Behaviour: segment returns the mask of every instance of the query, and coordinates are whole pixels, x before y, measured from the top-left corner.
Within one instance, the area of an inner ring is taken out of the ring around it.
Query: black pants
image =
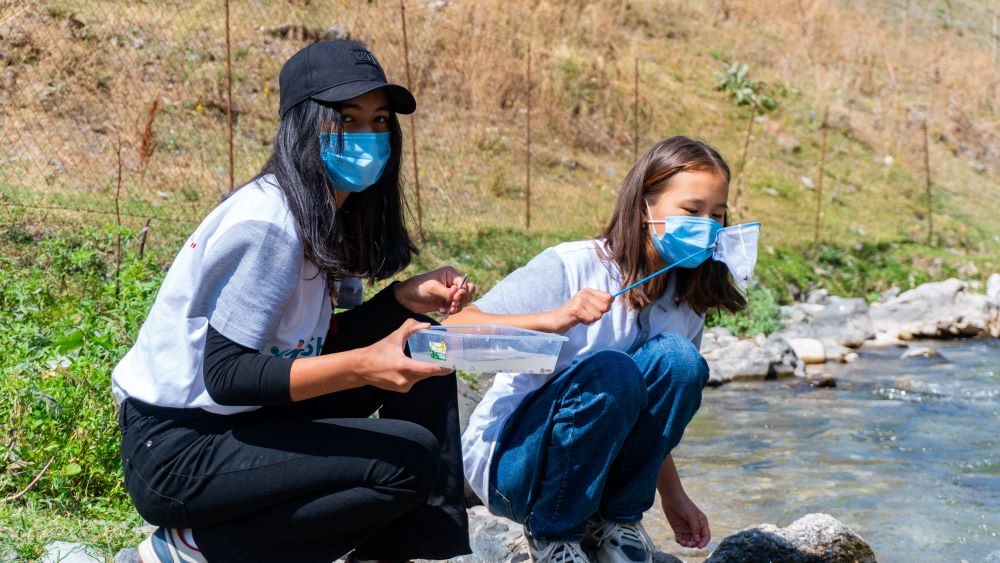
[[[469,553],[468,525],[464,502],[455,374],[423,380],[404,395],[366,386],[290,405],[265,407],[253,412],[224,416],[197,409],[175,409],[151,406],[129,398],[122,405],[120,417],[125,484],[139,513],[154,525],[193,528],[195,540],[209,561],[287,561],[328,563],[354,549],[357,557],[367,559],[443,559]],[[328,352],[354,348],[376,341],[398,326],[392,316],[363,320],[359,310],[338,318],[338,334]],[[368,418],[377,409],[380,418]]]

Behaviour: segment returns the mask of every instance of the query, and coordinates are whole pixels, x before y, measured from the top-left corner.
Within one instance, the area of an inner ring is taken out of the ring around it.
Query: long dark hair
[[[606,240],[601,257],[617,264],[623,276],[623,288],[652,273],[657,256],[651,241],[647,222],[648,209],[669,186],[670,179],[678,173],[688,171],[708,171],[721,175],[727,184],[731,180],[729,167],[717,151],[703,142],[680,136],[674,136],[657,143],[636,162],[621,185],[612,217],[600,236]],[[712,307],[732,312],[742,310],[746,305],[746,299],[735,284],[725,264],[709,259],[696,268],[690,269],[677,268],[669,273],[676,282],[675,304],[687,303],[694,312],[703,315]],[[668,276],[659,276],[629,291],[624,297],[630,309],[641,309],[662,296],[668,284]]]
[[[343,133],[342,116],[336,104],[322,104],[309,99],[289,109],[281,120],[276,134],[272,153],[257,178],[272,174],[285,197],[300,234],[306,258],[315,264],[327,280],[329,290],[333,293],[335,282],[349,276],[365,277],[369,282],[389,278],[408,266],[412,258],[418,251],[409,234],[405,221],[408,210],[403,196],[400,175],[402,147],[402,134],[395,113],[391,113],[389,121],[391,156],[378,182],[360,193],[352,193],[341,209],[337,208],[320,154],[320,133],[331,131]]]

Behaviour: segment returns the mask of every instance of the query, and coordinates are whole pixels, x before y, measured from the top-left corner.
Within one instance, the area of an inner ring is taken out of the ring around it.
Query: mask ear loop
[[[648,203],[644,199],[644,203],[647,209],[647,214],[649,218],[647,222],[649,226],[651,235],[655,237],[659,237],[655,229],[654,222],[655,221],[653,217],[651,209]],[[666,230],[664,235],[665,237]]]

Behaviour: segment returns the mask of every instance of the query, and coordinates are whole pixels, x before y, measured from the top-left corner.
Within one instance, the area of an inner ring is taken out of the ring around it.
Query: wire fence
[[[124,163],[120,205],[124,216],[196,223],[232,186],[252,176],[265,161],[277,123],[278,75],[282,62],[309,42],[328,39],[356,39],[368,45],[378,56],[391,80],[407,82],[421,102],[421,113],[402,122],[406,137],[405,175],[411,204],[426,228],[445,228],[466,225],[503,225],[522,218],[526,190],[522,173],[526,150],[521,147],[525,114],[523,71],[492,92],[482,91],[481,80],[462,85],[455,76],[470,76],[491,65],[481,52],[456,57],[455,45],[441,45],[440,32],[459,38],[465,20],[444,15],[445,2],[290,2],[122,2],[107,0],[3,2],[2,34],[6,67],[0,97],[4,154],[0,156],[0,183],[3,204],[46,209],[64,209],[98,214],[112,214],[119,146]],[[521,64],[524,37],[494,43],[488,57],[506,61],[512,70]],[[482,21],[471,33],[498,33],[495,21]],[[404,56],[402,21],[409,18],[408,59]],[[408,140],[422,120],[427,133]],[[473,4],[450,9],[475,15]]]
[[[266,159],[277,123],[278,73],[284,60],[312,41],[343,38],[357,39],[373,49],[392,81],[407,83],[418,99],[419,112],[401,123],[407,138],[404,168],[409,202],[424,230],[447,231],[473,228],[594,229],[608,216],[616,188],[638,153],[659,133],[648,130],[661,108],[651,102],[667,78],[649,76],[645,61],[672,56],[668,53],[649,54],[621,39],[621,31],[646,36],[664,31],[643,29],[630,4],[610,1],[574,2],[572,11],[557,2],[463,2],[443,0],[220,0],[147,2],[107,0],[0,0],[0,205],[81,212],[84,221],[106,222],[118,203],[121,215],[139,224],[146,219],[195,224],[233,187],[253,176]],[[987,53],[993,43],[993,87],[996,92],[996,30],[989,31],[991,12],[966,1],[953,3],[964,13],[946,15],[900,0],[900,34],[945,17],[972,31]],[[648,2],[647,10],[728,18],[731,11],[754,11],[744,3],[676,1]],[[596,57],[584,60],[568,45],[583,42]],[[803,0],[795,0],[787,8],[803,10]],[[865,67],[851,74],[864,79]],[[897,81],[890,62],[887,74]]]

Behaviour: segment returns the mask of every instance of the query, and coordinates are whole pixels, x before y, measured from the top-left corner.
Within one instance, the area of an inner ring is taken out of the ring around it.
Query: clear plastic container
[[[435,326],[412,334],[407,340],[412,359],[438,364],[457,370],[487,374],[502,372],[547,374],[553,372],[562,344],[568,339],[563,336],[543,332],[497,325],[457,325],[453,326]]]

